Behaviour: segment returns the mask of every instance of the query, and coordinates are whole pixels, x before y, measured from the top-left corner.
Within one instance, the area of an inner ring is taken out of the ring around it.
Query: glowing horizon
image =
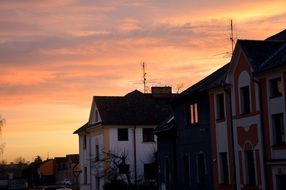
[[[278,1],[255,0],[250,2],[222,1],[185,1],[180,3],[167,0],[150,1],[146,0],[138,2],[123,0],[118,1],[52,0],[48,2],[30,0],[24,1],[11,1],[5,0],[0,2],[0,63],[1,67],[0,84],[0,115],[6,119],[6,124],[3,128],[1,141],[6,143],[4,154],[0,158],[10,162],[20,156],[30,161],[39,154],[43,159],[47,157],[63,156],[67,154],[78,153],[78,137],[72,133],[88,121],[92,95],[124,95],[135,89],[143,90],[141,62],[146,62],[147,80],[149,87],[162,85],[172,86],[175,93],[177,87],[183,84],[184,90],[228,62],[230,58],[231,44],[229,40],[230,30],[230,19],[234,22],[234,39],[258,39],[262,40],[285,29],[286,18],[285,1]]]

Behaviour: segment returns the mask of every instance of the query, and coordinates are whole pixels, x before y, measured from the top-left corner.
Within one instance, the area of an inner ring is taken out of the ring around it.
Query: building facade
[[[171,114],[171,108],[167,103],[173,96],[170,87],[154,87],[151,94],[144,94],[136,90],[122,97],[115,97],[97,96],[93,98],[89,120],[85,125],[74,132],[79,135],[80,165],[81,172],[80,179],[80,190],[89,189],[102,190],[104,184],[113,180],[120,180],[134,184],[149,181],[155,181],[157,168],[155,164],[156,158],[155,153],[157,150],[156,138],[153,134],[153,129],[166,117]]]
[[[264,189],[278,190],[286,188],[286,139],[285,135],[286,87],[285,83],[286,77],[286,30],[265,40],[238,40],[230,62],[207,77],[180,94],[172,103],[174,110],[174,125],[167,130],[176,130],[176,136],[169,136],[169,143],[174,141],[175,147],[175,155],[171,150],[169,154],[174,156],[175,173],[176,177],[172,185],[166,186],[166,175],[162,172],[160,178],[160,189]],[[159,171],[165,171],[170,167],[163,163],[164,157],[168,152],[158,149],[159,160],[162,160]],[[164,123],[157,127],[159,141],[165,132]],[[199,185],[200,177],[206,177],[213,180],[205,182],[204,186]],[[168,142],[165,138],[161,143],[166,145]],[[206,172],[199,172],[203,165]],[[199,162],[199,157],[206,161]],[[204,157],[200,155],[200,151]]]

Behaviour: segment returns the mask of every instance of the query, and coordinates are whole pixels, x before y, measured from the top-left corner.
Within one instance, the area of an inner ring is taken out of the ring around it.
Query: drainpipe
[[[262,117],[263,109],[263,104],[262,95],[261,84],[257,79],[256,81],[253,75],[252,79],[258,86],[259,101],[260,107],[260,119],[262,132],[261,133],[261,141],[263,149],[262,152],[263,158],[262,156],[263,161],[263,165],[264,167],[263,171],[264,173],[265,189],[268,189],[268,184],[267,169],[267,165],[266,160],[267,162],[266,155],[266,147],[264,139],[265,139],[264,128],[265,127],[264,122]]]
[[[92,180],[91,176],[91,172],[92,166],[91,165],[91,161],[89,161],[89,179],[90,177],[89,184],[90,190],[92,190],[92,186],[91,188],[92,184],[91,180]],[[89,145],[89,159],[91,159],[91,138],[90,134],[88,139]]]
[[[137,160],[136,145],[136,125],[134,125],[133,130],[133,142],[134,158],[134,182],[136,188],[137,185]]]
[[[232,160],[233,169],[231,170],[233,170],[232,174],[233,178],[233,182],[234,190],[238,189],[237,188],[236,175],[236,171],[235,154],[235,150],[234,139],[233,130],[234,132],[233,127],[232,110],[231,93],[231,89],[224,86],[225,89],[224,89],[228,97],[229,110],[230,120],[230,128],[231,132],[230,136],[231,140],[232,154],[233,159]]]

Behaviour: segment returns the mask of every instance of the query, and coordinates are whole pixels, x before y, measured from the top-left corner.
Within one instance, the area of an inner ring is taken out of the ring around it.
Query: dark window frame
[[[250,88],[247,84],[247,86],[240,87],[240,111],[241,115],[245,114],[249,114],[251,111],[251,107],[250,103],[251,105],[250,94]]]
[[[97,143],[95,146],[95,157],[96,161],[99,161],[100,157],[99,150],[99,146]]]
[[[84,184],[87,184],[87,167],[84,167]]]
[[[276,146],[285,146],[286,144],[285,136],[284,123],[284,114],[282,113],[272,114],[272,120],[273,138],[273,145]]]
[[[224,93],[219,93],[221,94],[217,94],[216,97],[216,118],[217,120],[221,120],[225,119],[225,108],[224,97]]]
[[[255,186],[256,184],[256,175],[255,160],[254,151],[252,150],[246,150],[244,151],[245,165],[245,170],[246,180],[245,184],[248,186]]]
[[[191,176],[190,167],[190,156],[188,154],[184,154],[182,159],[183,167],[183,182],[185,187],[189,187],[190,185],[190,174]]]
[[[129,134],[128,130],[129,132],[128,128],[118,128],[117,131],[117,137],[118,141],[128,141],[129,139]]]
[[[95,122],[98,122],[99,120],[99,115],[98,110],[95,110]]]
[[[282,81],[281,77],[275,77],[277,78],[270,79],[269,82],[269,86],[270,98],[272,98],[281,97],[282,95],[283,90],[282,87],[283,89]]]
[[[154,142],[154,135],[153,133],[154,129],[152,128],[142,128],[142,134],[143,142]]]
[[[199,122],[199,116],[198,107],[198,103],[196,102],[194,102],[190,104],[189,107],[189,121],[192,126],[197,125]]]
[[[83,149],[86,149],[87,147],[87,135],[84,134],[83,137]]]
[[[229,171],[228,160],[228,156],[227,152],[221,152],[219,153],[220,169],[220,184],[229,184]]]
[[[207,171],[206,164],[205,155],[204,153],[201,153],[197,154],[197,164],[196,162],[197,170],[197,183],[200,185],[204,185],[206,182],[206,177]]]

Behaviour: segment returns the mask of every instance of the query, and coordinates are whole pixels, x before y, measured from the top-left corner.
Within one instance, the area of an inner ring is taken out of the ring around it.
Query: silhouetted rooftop
[[[286,41],[267,41],[249,40],[238,40],[237,43],[238,44],[240,45],[246,55],[247,58],[252,67],[254,72],[259,72],[260,68],[262,64],[279,50],[282,46],[286,44]]]
[[[266,40],[286,40],[286,29],[284,29],[284,30],[274,35],[267,38]]]
[[[211,89],[221,85],[225,83],[225,80],[226,78],[229,65],[230,64],[226,64],[214,72],[198,82],[190,87],[184,91],[172,101],[176,101],[182,98],[188,97],[189,96],[195,93],[201,92],[205,90]]]

